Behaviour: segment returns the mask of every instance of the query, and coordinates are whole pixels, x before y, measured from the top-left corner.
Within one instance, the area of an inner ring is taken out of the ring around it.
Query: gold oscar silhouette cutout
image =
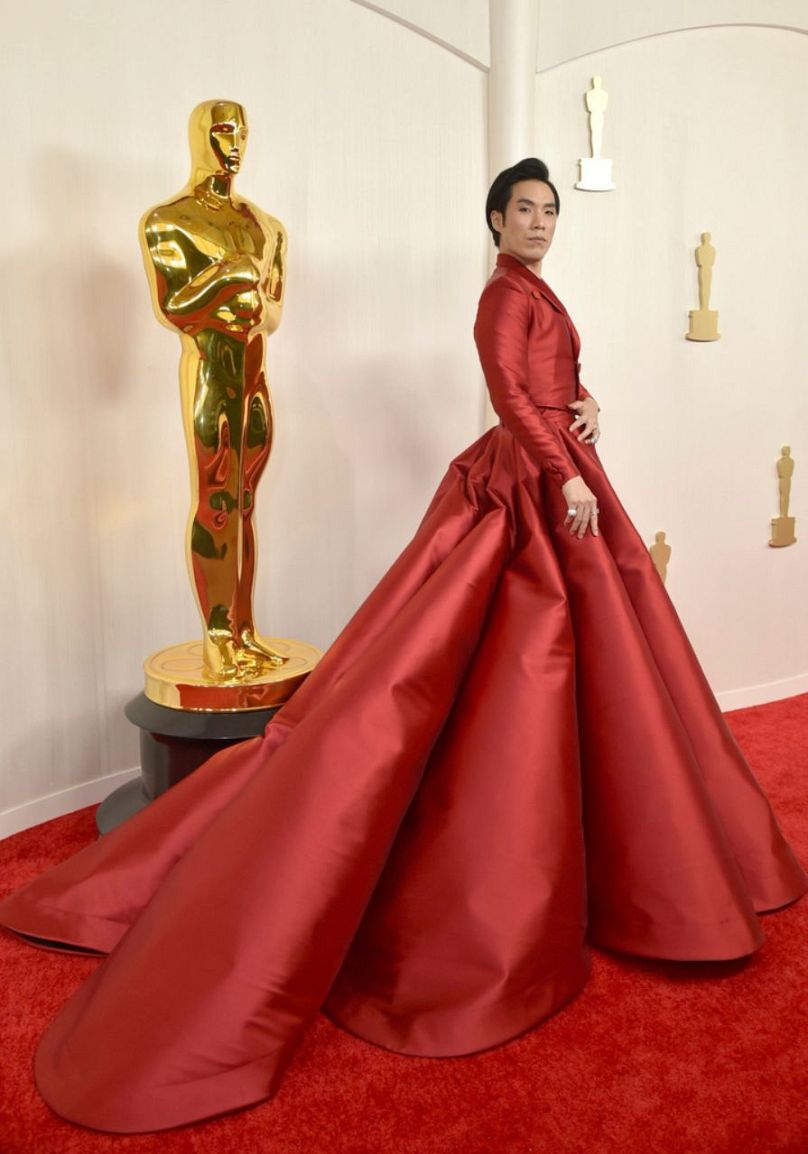
[[[155,702],[172,707],[210,710],[262,708],[285,700],[316,663],[320,653],[312,646],[288,640],[265,641],[255,630],[252,601],[256,560],[254,516],[256,488],[270,455],[273,433],[272,407],[264,367],[266,339],[280,324],[284,293],[287,236],[280,222],[234,193],[233,183],[243,161],[248,135],[246,111],[236,102],[217,100],[200,103],[191,114],[189,130],[192,165],[190,180],[177,196],[147,211],[138,230],[157,319],[181,336],[180,394],[191,473],[192,498],[186,541],[188,567],[204,630],[201,642],[182,644],[154,655],[146,661],[146,695]]]
[[[577,189],[588,191],[610,191],[616,187],[612,180],[612,161],[601,156],[605,114],[608,104],[608,95],[602,87],[602,81],[600,75],[592,78],[592,86],[585,95],[585,102],[589,117],[589,126],[592,157],[579,159],[580,179],[576,184]]]
[[[699,309],[689,311],[689,330],[685,338],[694,341],[714,341],[720,339],[718,331],[718,312],[709,308],[712,282],[712,271],[716,257],[715,247],[711,243],[711,234],[706,232],[701,234],[701,242],[695,251],[695,259],[698,270]]]
[[[649,547],[649,552],[655,567],[663,583],[666,583],[667,569],[672,553],[672,548],[666,541],[666,533],[663,531],[658,531],[655,535],[655,544]]]
[[[772,547],[785,547],[796,543],[795,530],[795,518],[788,515],[791,487],[791,481],[794,470],[794,461],[791,455],[790,446],[786,445],[781,448],[781,455],[776,464],[776,470],[778,479],[779,501],[779,516],[771,520],[772,534],[768,544]]]

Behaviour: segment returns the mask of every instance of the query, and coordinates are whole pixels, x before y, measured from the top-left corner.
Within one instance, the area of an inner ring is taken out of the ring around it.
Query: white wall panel
[[[562,191],[562,213],[546,276],[569,306],[582,332],[584,379],[603,406],[601,452],[613,480],[647,542],[663,528],[673,548],[668,586],[715,689],[735,696],[752,687],[791,680],[802,688],[808,668],[808,619],[803,598],[808,581],[808,404],[804,376],[808,357],[804,273],[808,252],[808,157],[804,145],[804,111],[808,97],[808,38],[783,31],[747,27],[706,29],[638,42],[579,59],[538,77],[538,152],[547,159]],[[582,97],[594,74],[600,74],[610,97],[603,152],[614,160],[615,192],[594,194],[574,191],[578,157],[588,154],[587,122]],[[698,307],[694,250],[702,230],[711,231],[717,251],[712,303],[720,312],[721,341],[704,345],[684,341],[688,309]],[[796,463],[792,499],[800,543],[783,551],[766,547],[770,518],[778,513],[775,462],[783,443],[791,443]]]
[[[249,112],[252,135],[238,190],[284,220],[290,235],[288,294],[284,324],[271,340],[268,361],[277,419],[277,443],[259,494],[260,567],[255,616],[264,629],[326,645],[412,533],[449,458],[479,433],[480,379],[470,330],[485,266],[484,74],[434,43],[348,0],[271,0],[252,7],[242,29],[211,0],[142,0],[136,5],[36,0],[5,13],[2,103],[13,128],[13,166],[4,187],[7,234],[0,297],[1,357],[0,489],[3,517],[0,617],[7,642],[0,673],[0,811],[137,764],[137,735],[121,708],[142,686],[141,661],[150,651],[200,633],[182,553],[188,485],[177,388],[179,341],[153,318],[135,232],[140,213],[180,188],[187,176],[186,119],[196,101],[217,96],[241,100]]]
[[[382,0],[352,0],[422,32],[447,46],[483,67],[488,66],[490,57],[488,0]]]
[[[588,54],[644,37],[654,36],[674,31],[722,25],[756,24],[808,30],[808,8],[803,0],[654,0],[653,4],[630,0],[535,0],[539,4],[540,20],[537,66],[542,71]]]

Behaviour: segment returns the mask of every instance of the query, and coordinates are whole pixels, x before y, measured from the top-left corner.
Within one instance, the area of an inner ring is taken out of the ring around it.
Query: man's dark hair
[[[499,246],[500,235],[491,222],[491,213],[495,211],[501,213],[504,219],[507,206],[511,198],[513,186],[520,181],[535,180],[545,183],[551,189],[554,199],[556,212],[560,212],[560,198],[557,190],[549,178],[549,169],[543,161],[537,158],[525,158],[514,165],[500,172],[491,185],[486,202],[486,222],[493,236],[495,246]]]

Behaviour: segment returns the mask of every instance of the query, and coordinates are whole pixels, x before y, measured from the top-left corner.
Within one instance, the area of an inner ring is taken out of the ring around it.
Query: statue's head
[[[656,543],[660,544],[665,543],[666,534],[665,531],[656,531],[655,537]]]
[[[592,84],[594,88],[601,88],[602,84],[602,78],[599,76],[594,76],[592,79]]]
[[[790,446],[786,445],[781,447],[781,452],[782,456],[786,457],[790,457]]]
[[[213,174],[234,175],[239,171],[245,153],[248,133],[246,113],[241,105],[233,101],[211,100],[198,104],[191,114],[189,126],[189,139],[193,168],[197,179]]]
[[[706,244],[710,242],[711,238],[711,233],[707,232],[703,232],[701,236],[702,243]]]

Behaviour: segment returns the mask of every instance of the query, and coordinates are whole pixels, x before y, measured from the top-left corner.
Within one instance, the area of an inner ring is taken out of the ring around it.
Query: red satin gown
[[[500,422],[452,462],[414,538],[300,690],[258,738],[224,751],[133,819],[9,898],[0,908],[1,922],[20,933],[110,955],[70,1000],[38,1046],[35,1076],[44,1099],[63,1117],[104,1131],[135,1132],[173,1127],[272,1096],[307,1024],[320,1009],[358,1036],[405,1055],[461,1055],[500,1044],[536,1025],[579,993],[588,976],[588,943],[634,954],[671,959],[727,959],[747,955],[764,942],[757,914],[790,903],[808,889],[808,879],[787,845],[765,798],[731,736],[653,564],[604,474],[595,449],[571,435],[568,402],[578,396],[578,334],[551,289],[513,258],[501,254],[481,298],[474,336]],[[600,501],[600,537],[567,532],[561,483],[579,472]]]

